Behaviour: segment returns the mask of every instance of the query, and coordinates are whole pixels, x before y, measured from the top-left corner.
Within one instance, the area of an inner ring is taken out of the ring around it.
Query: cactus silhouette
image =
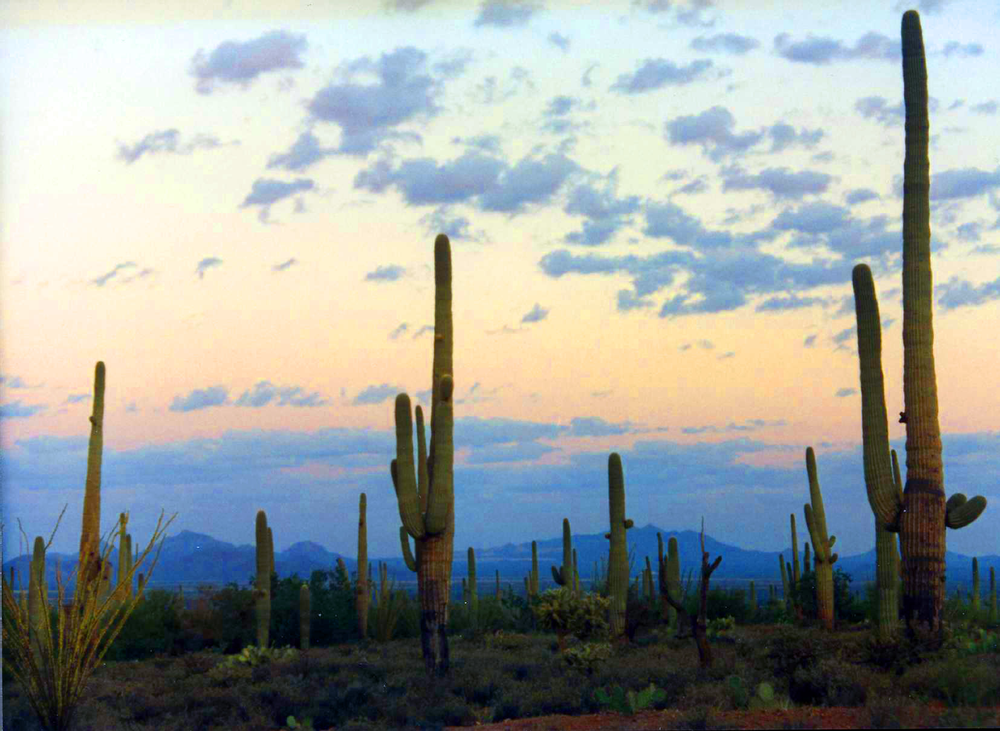
[[[626,635],[626,607],[629,575],[628,554],[626,543],[626,530],[632,527],[633,521],[625,518],[625,493],[624,478],[621,458],[618,453],[611,453],[608,463],[610,531],[605,537],[610,540],[610,548],[608,573],[610,608],[609,622],[612,640],[622,640]]]
[[[815,555],[814,559],[816,582],[816,593],[818,616],[826,628],[832,630],[834,621],[834,589],[832,564],[837,561],[838,554],[831,552],[837,537],[828,535],[824,505],[818,479],[814,450],[810,446],[806,451],[806,462],[810,493],[811,503],[804,505],[804,512]]]

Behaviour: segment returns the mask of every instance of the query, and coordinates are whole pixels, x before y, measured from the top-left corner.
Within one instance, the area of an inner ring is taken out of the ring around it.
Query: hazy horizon
[[[334,13],[283,0],[247,10],[216,0],[182,11],[159,6],[42,0],[0,8],[0,127],[5,150],[0,160],[0,459],[5,557],[17,552],[19,518],[30,538],[49,535],[64,504],[69,506],[51,550],[70,554],[78,548],[95,361],[107,363],[101,527],[105,532],[127,510],[134,544],[146,545],[161,509],[179,514],[170,531],[193,530],[239,545],[252,542],[256,510],[266,509],[277,551],[307,539],[341,554],[356,554],[358,495],[367,493],[369,556],[397,555],[399,517],[388,466],[395,453],[393,398],[404,390],[419,404],[430,389],[434,236],[445,231],[452,241],[455,337],[455,550],[558,536],[565,516],[577,534],[608,530],[607,458],[615,450],[624,459],[627,517],[668,530],[698,530],[745,549],[788,545],[790,512],[805,542],[805,447],[814,446],[830,530],[842,555],[864,554],[875,542],[862,471],[859,383],[851,268],[860,261],[872,266],[883,320],[883,366],[889,415],[903,411],[900,279],[903,138],[899,3],[834,2],[775,8],[729,1],[582,3],[400,0]],[[1000,320],[1000,12],[957,0],[919,0],[929,73],[935,349],[947,493],[983,494],[990,503],[978,522],[947,535],[948,550],[969,555],[1000,554],[1000,391],[994,386],[998,348],[983,328]],[[891,444],[905,463],[905,426],[890,418]]]

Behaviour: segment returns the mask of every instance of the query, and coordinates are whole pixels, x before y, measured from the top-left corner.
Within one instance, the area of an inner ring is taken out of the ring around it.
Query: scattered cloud
[[[685,66],[681,67],[666,59],[646,59],[640,67],[632,74],[621,74],[608,90],[626,94],[634,94],[650,92],[668,86],[678,86],[685,85],[704,78],[713,66],[713,61],[706,59],[696,60]]]
[[[569,51],[570,39],[557,32],[551,32],[548,37],[547,40],[554,45],[558,47],[565,52]]]
[[[203,279],[206,271],[213,267],[220,266],[223,262],[222,260],[215,257],[207,257],[198,262],[196,269],[196,273],[199,279]]]
[[[941,52],[946,57],[956,56],[962,58],[981,56],[984,52],[983,46],[978,43],[969,43],[965,44],[954,41],[947,42]]]
[[[91,283],[99,287],[103,287],[108,281],[117,276],[119,272],[125,269],[137,267],[136,263],[131,261],[128,261],[118,264],[110,271],[91,280]]]
[[[952,277],[946,282],[936,287],[936,292],[939,305],[946,310],[970,306],[976,306],[1000,299],[1000,278],[978,285],[957,277]]]
[[[253,182],[251,191],[240,205],[240,209],[258,205],[261,209],[258,217],[262,222],[267,223],[269,219],[270,206],[277,202],[301,192],[312,190],[316,186],[312,179],[299,178],[292,182],[286,182],[273,179],[259,178]]]
[[[67,396],[65,403],[70,404],[74,404],[83,402],[91,399],[91,394],[87,393],[81,394],[71,394]]]
[[[199,50],[192,59],[191,72],[196,78],[196,90],[201,94],[211,94],[216,88],[216,83],[236,84],[245,89],[262,74],[274,71],[301,69],[304,65],[301,56],[307,48],[306,36],[293,34],[286,31],[272,31],[250,41],[224,41],[207,56],[203,50]]]
[[[314,392],[306,394],[302,388],[297,386],[278,387],[267,381],[261,381],[254,385],[253,391],[247,390],[235,401],[234,406],[241,407],[261,408],[273,402],[278,406],[309,407],[318,407],[328,403],[328,399],[322,398],[318,392]]]
[[[397,281],[404,275],[406,271],[404,267],[397,265],[388,265],[384,266],[378,266],[373,272],[368,272],[365,276],[365,281],[386,282]]]
[[[226,404],[228,397],[228,389],[223,386],[215,386],[204,389],[194,389],[186,396],[175,396],[169,407],[169,411],[180,412],[188,412]]]
[[[547,203],[571,174],[579,169],[578,165],[563,154],[557,153],[550,153],[539,159],[530,157],[523,158],[513,167],[505,171],[496,183],[480,196],[479,205],[483,210],[507,213],[512,216],[526,211],[528,205],[541,205]]]
[[[393,340],[397,339],[407,332],[408,328],[409,328],[408,324],[404,322],[395,328],[389,335],[389,339]]]
[[[273,155],[268,160],[267,169],[279,168],[293,172],[299,172],[304,170],[328,156],[335,154],[336,148],[324,148],[320,146],[318,138],[310,131],[304,131],[299,136],[287,152]]]
[[[549,313],[549,309],[543,308],[537,302],[532,309],[521,318],[521,323],[530,323],[539,322],[545,319]]]
[[[840,388],[835,392],[835,397],[841,398],[855,395],[859,392],[856,388]]]
[[[827,300],[817,297],[801,297],[794,295],[771,297],[760,302],[755,306],[755,311],[760,312],[780,312],[810,307],[815,305],[826,306],[829,304]]]
[[[880,196],[873,190],[866,188],[859,188],[848,191],[845,195],[845,201],[850,207],[871,200],[879,200]]]
[[[715,106],[697,115],[681,115],[665,123],[664,133],[669,143],[677,145],[698,145],[702,147],[703,152],[716,162],[728,156],[741,154],[761,141],[764,135],[762,131],[750,131],[734,134],[735,119],[728,110],[720,106]]]
[[[29,388],[28,384],[19,376],[6,376],[0,375],[0,383],[6,388],[12,388],[16,389],[25,388]]]
[[[817,334],[813,334],[806,337],[803,342],[803,347],[810,348],[814,347],[817,338]]]
[[[806,170],[795,172],[783,168],[768,168],[756,174],[749,174],[739,169],[732,169],[724,172],[722,191],[758,189],[769,191],[776,199],[800,199],[806,195],[816,195],[826,192],[834,178],[830,175],[822,172]]]
[[[272,271],[277,272],[281,272],[286,270],[299,262],[294,257],[289,259],[284,262],[272,266]]]
[[[369,405],[378,404],[390,399],[394,399],[397,394],[405,391],[405,389],[385,383],[378,385],[372,385],[365,388],[354,398],[352,404],[356,406],[361,405]]]
[[[130,165],[146,154],[152,155],[163,153],[186,155],[200,149],[213,149],[225,145],[217,137],[203,134],[198,134],[186,142],[182,144],[179,130],[173,128],[147,134],[139,141],[131,145],[118,143],[117,158]],[[239,144],[237,141],[229,144]]]
[[[690,48],[702,52],[718,52],[736,55],[743,55],[759,47],[761,43],[754,38],[733,33],[720,33],[709,37],[701,36],[697,37],[691,41]]]
[[[869,32],[858,39],[853,46],[849,46],[840,41],[831,38],[810,36],[804,41],[792,42],[789,33],[781,33],[774,38],[774,51],[780,56],[792,62],[807,63],[823,65],[836,61],[847,61],[860,59],[899,62],[901,55],[899,42],[877,33]]]
[[[640,209],[640,198],[634,195],[621,198],[617,195],[618,176],[616,167],[606,177],[594,176],[588,181],[575,186],[570,191],[563,211],[569,215],[585,217],[582,230],[571,232],[565,235],[564,240],[568,243],[590,246],[600,245],[610,241],[619,230],[632,222],[631,215]]]
[[[611,423],[599,417],[576,417],[571,420],[568,435],[574,437],[601,437],[626,434],[635,431],[635,426],[631,422]]]
[[[0,404],[0,419],[22,419],[31,417],[46,410],[48,407],[43,404],[22,404],[21,400],[14,400],[16,401]]]
[[[778,153],[795,146],[800,146],[807,149],[812,149],[818,144],[824,135],[823,130],[819,129],[811,130],[801,127],[797,133],[792,125],[777,123],[766,130],[772,142],[771,153]]]
[[[541,6],[537,4],[523,0],[484,0],[480,5],[479,12],[474,22],[475,27],[490,26],[501,28],[507,28],[526,25],[534,14],[541,10]]]
[[[998,104],[996,100],[990,100],[990,101],[974,105],[970,107],[970,111],[974,113],[986,115],[995,115],[998,110]]]
[[[975,168],[953,169],[934,173],[931,178],[930,197],[931,201],[970,198],[985,194],[1000,186],[1000,166],[991,172]]]

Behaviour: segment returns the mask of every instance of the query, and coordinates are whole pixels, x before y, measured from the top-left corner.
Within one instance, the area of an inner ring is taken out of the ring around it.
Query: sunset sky
[[[356,4],[323,2],[193,3],[7,2],[0,11],[0,432],[5,558],[18,553],[18,518],[29,536],[49,535],[64,504],[69,506],[51,550],[78,549],[95,361],[107,363],[102,529],[127,509],[134,541],[145,546],[161,509],[178,514],[169,534],[192,529],[237,544],[252,543],[255,512],[266,509],[278,551],[304,539],[355,556],[358,495],[367,492],[369,556],[397,556],[399,516],[387,466],[395,454],[393,399],[402,390],[425,402],[431,378],[434,236],[449,233],[453,252],[456,405],[455,550],[557,537],[566,516],[577,534],[608,530],[607,457],[618,450],[625,465],[628,517],[669,530],[698,529],[744,549],[783,550],[792,511],[805,541],[805,448],[815,446],[829,525],[842,556],[868,551],[875,540],[862,472],[859,381],[851,268],[869,262],[880,299],[888,412],[902,411],[901,272],[902,87],[899,30],[907,6],[921,11],[929,74],[936,355],[947,493],[983,494],[991,504],[976,524],[948,534],[948,549],[971,555],[1000,554],[1000,411],[996,331],[1000,308],[1000,7],[972,0],[771,3],[724,0],[605,2],[477,2],[402,0]],[[891,419],[892,446],[903,456],[904,426]]]

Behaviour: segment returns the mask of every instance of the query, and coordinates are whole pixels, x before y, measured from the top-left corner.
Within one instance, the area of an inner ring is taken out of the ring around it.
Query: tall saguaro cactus
[[[308,583],[303,582],[300,587],[299,598],[299,616],[300,650],[306,650],[310,649],[311,609],[311,603],[310,592]]]
[[[473,628],[476,628],[478,623],[478,597],[475,555],[473,547],[467,548],[467,564],[469,595],[469,610],[471,614]]]
[[[532,553],[532,567],[528,579],[528,598],[539,595],[539,573],[538,560],[537,541],[532,541],[531,547]]]
[[[266,514],[263,510],[259,510],[256,515],[255,530],[256,555],[255,602],[257,629],[257,645],[261,648],[267,647],[269,642],[270,608],[270,580],[272,569],[268,547],[268,530]]]
[[[451,252],[449,238],[442,233],[435,239],[435,321],[431,403],[430,444],[426,452],[422,410],[416,407],[418,458],[415,464],[413,450],[413,431],[409,396],[404,393],[397,396],[395,406],[397,456],[390,467],[403,529],[400,534],[406,564],[416,570],[421,607],[421,631],[423,655],[428,672],[442,674],[449,668],[448,645],[446,633],[454,541],[454,498],[453,489],[454,441],[453,393],[454,389]],[[410,554],[407,535],[412,536],[416,546],[416,557]]]
[[[43,635],[49,623],[44,622],[43,613],[47,611],[48,604],[45,562],[45,555],[46,549],[44,539],[40,536],[36,536],[33,546],[33,555],[29,567],[28,608],[28,617],[29,639],[32,649],[36,654],[40,666],[44,655],[42,649]]]
[[[970,604],[971,609],[974,615],[979,612],[981,600],[981,588],[980,581],[979,566],[977,557],[973,557],[972,562],[972,590]]]
[[[903,583],[903,614],[910,634],[922,629],[941,639],[945,570],[946,528],[959,529],[973,522],[986,507],[986,499],[978,495],[970,500],[960,493],[945,499],[933,342],[929,196],[929,127],[926,62],[919,14],[911,10],[903,14],[901,28],[905,115],[905,150],[903,184],[903,295],[904,409],[899,420],[906,425],[907,475],[902,495],[893,481],[889,457],[888,428],[881,361],[881,335],[879,313],[870,268],[862,263],[855,267],[852,276],[856,308],[861,388],[865,480],[869,502],[878,522],[888,530],[899,533]]]
[[[624,478],[621,458],[618,453],[611,453],[608,464],[610,531],[606,536],[610,541],[610,548],[608,573],[610,608],[609,624],[612,638],[619,641],[626,636],[626,607],[629,576],[628,555],[626,543],[626,530],[633,526],[633,521],[625,518],[625,493]]]
[[[563,523],[563,562],[561,567],[557,569],[555,566],[551,566],[552,575],[556,584],[560,586],[568,586],[572,589],[574,586],[572,538],[570,524],[568,518],[564,518]]]
[[[366,493],[361,493],[359,502],[357,574],[357,581],[355,593],[358,634],[363,641],[368,635],[367,631],[370,595],[368,580],[367,535],[366,512]]]
[[[81,536],[78,569],[78,580],[80,576],[85,581],[100,581],[103,574],[101,566],[100,537],[100,495],[103,449],[103,431],[106,372],[105,364],[100,360],[95,367],[92,414],[90,417],[91,431],[89,439]],[[83,581],[77,580],[77,594],[81,595]]]
[[[834,588],[832,564],[837,561],[838,554],[831,552],[837,537],[828,535],[824,506],[818,478],[814,451],[810,446],[806,451],[806,462],[810,491],[811,504],[804,504],[804,512],[815,555],[816,596],[819,619],[827,629],[833,630],[834,614]]]

